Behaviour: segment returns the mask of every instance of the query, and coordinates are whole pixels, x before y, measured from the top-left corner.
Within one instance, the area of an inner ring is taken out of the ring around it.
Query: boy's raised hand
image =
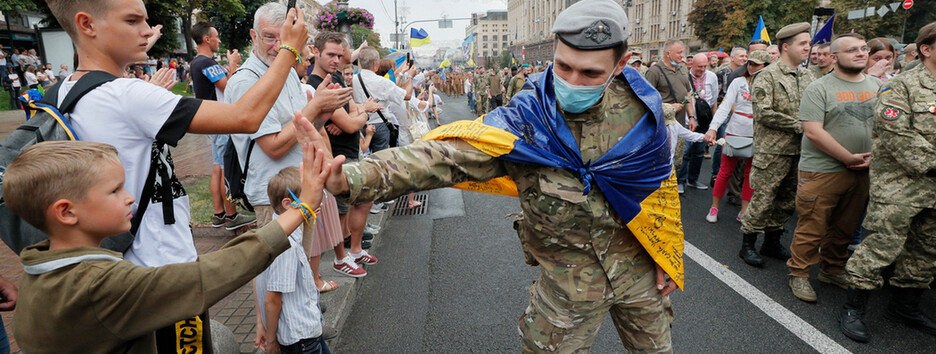
[[[308,39],[308,33],[304,21],[303,10],[296,8],[289,8],[286,18],[281,28],[280,35],[282,44],[290,46],[300,51],[306,44]]]

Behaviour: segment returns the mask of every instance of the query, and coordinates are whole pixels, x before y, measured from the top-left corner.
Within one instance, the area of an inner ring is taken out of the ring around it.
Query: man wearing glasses
[[[869,179],[868,168],[871,156],[871,136],[873,109],[881,83],[880,79],[862,73],[868,60],[869,47],[861,35],[849,33],[840,36],[831,43],[831,58],[835,64],[834,73],[818,79],[807,87],[800,102],[799,119],[802,123],[805,137],[802,141],[799,165],[799,183],[796,193],[796,207],[799,217],[790,250],[793,257],[787,262],[790,273],[790,286],[795,297],[805,302],[816,302],[817,296],[809,282],[809,267],[822,261],[818,277],[819,281],[847,289],[849,284],[845,269],[849,254],[847,249],[853,234],[860,224],[869,196]]]

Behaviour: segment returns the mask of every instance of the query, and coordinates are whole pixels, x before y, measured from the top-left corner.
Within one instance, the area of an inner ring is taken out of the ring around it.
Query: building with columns
[[[669,39],[679,39],[684,41],[689,49],[688,53],[699,49],[702,45],[695,35],[692,26],[687,19],[695,0],[623,0],[618,2],[626,9],[632,33],[628,41],[631,47],[643,49],[644,57],[649,59],[652,55],[659,54],[665,41]],[[511,40],[510,49],[519,61],[525,63],[543,63],[553,60],[553,36],[551,30],[554,22],[559,13],[580,0],[508,0],[508,36]]]
[[[471,23],[466,28],[465,37],[467,38],[474,33],[474,56],[471,58],[477,66],[488,66],[489,63],[497,63],[502,51],[509,49],[510,40],[508,32],[508,11],[502,10],[490,10],[485,13],[477,13],[472,15]]]

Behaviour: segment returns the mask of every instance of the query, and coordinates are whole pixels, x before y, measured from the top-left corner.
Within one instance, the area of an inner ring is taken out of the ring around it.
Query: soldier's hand
[[[659,265],[655,263],[656,277],[656,285],[662,296],[666,296],[668,295],[677,289],[676,283],[672,281]]]

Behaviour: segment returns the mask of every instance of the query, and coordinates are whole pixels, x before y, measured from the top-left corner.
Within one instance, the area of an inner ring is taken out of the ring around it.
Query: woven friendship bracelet
[[[291,191],[288,187],[287,190],[290,194],[294,202],[290,204],[291,207],[299,210],[301,213],[305,222],[308,226],[313,227],[317,224],[317,215],[315,211],[307,204],[300,201],[298,197]]]
[[[298,50],[290,46],[286,45],[282,45],[277,49],[285,49],[289,51],[295,55],[296,59],[296,60],[299,64],[303,64],[303,60],[302,57],[298,51]]]

